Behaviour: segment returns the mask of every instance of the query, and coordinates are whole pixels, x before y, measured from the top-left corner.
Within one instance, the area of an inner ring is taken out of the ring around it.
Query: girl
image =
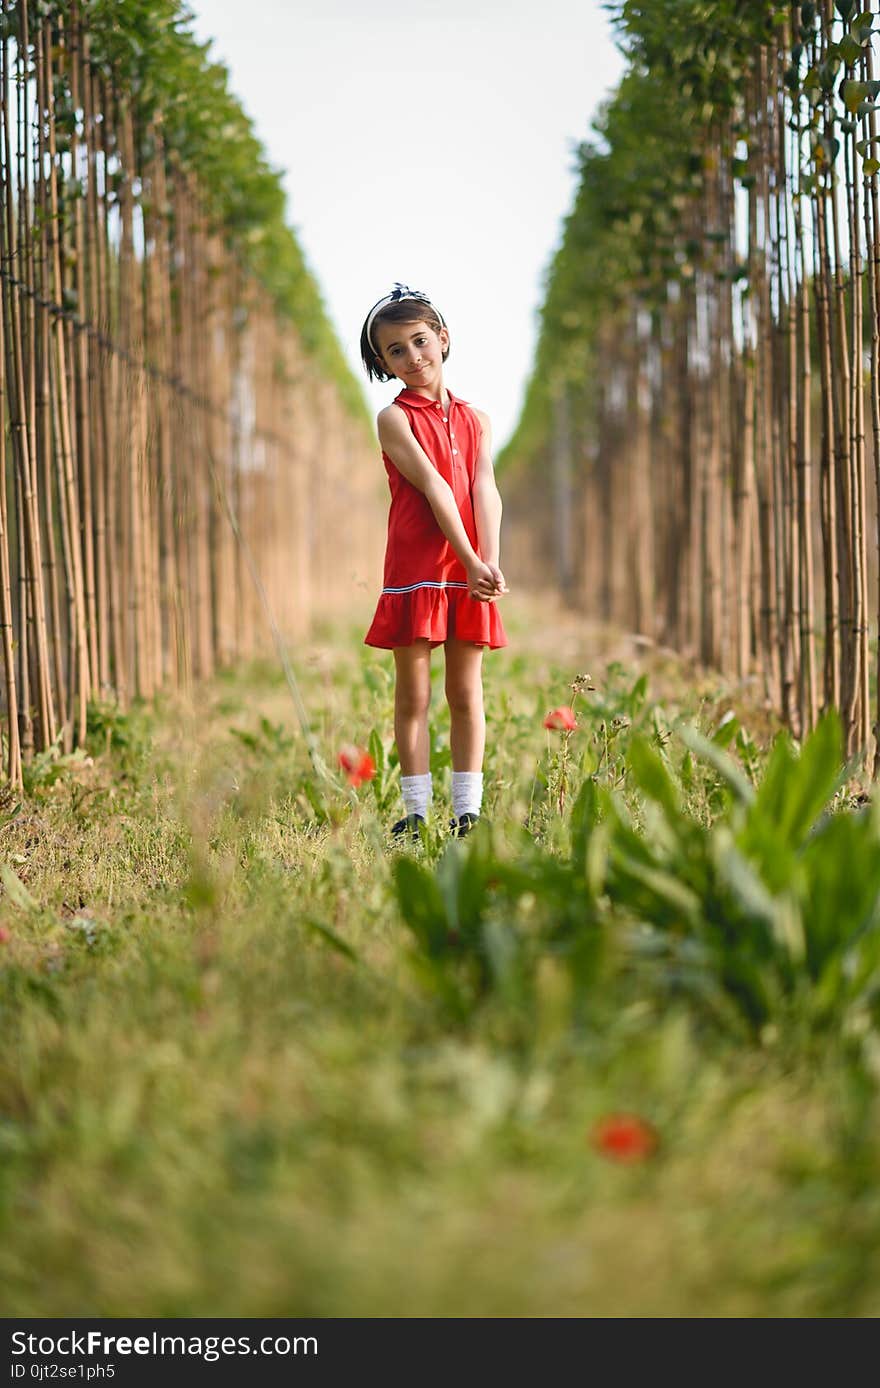
[[[397,282],[395,289],[372,307],[361,332],[361,354],[369,379],[398,380],[404,385],[392,403],[378,413],[377,426],[391,494],[383,589],[364,644],[395,650],[395,732],[406,815],[392,827],[392,836],[417,838],[432,799],[428,728],[431,650],[442,643],[445,648],[445,688],[451,723],[453,833],[463,837],[480,816],[485,732],[481,672],[483,648],[508,645],[496,600],[509,591],[498,563],[502,506],[493,473],[490,424],[487,415],[456,396],[444,385],[443,368],[451,344],[444,318],[425,295]]]

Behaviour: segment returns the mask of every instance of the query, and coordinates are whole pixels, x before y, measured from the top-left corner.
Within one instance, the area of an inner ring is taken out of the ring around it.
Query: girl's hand
[[[492,572],[495,578],[496,589],[495,590],[495,596],[500,596],[509,592],[504,576],[498,565],[490,563],[486,565]]]
[[[481,559],[476,559],[472,565],[467,568],[468,590],[471,596],[480,601],[493,601],[500,595],[508,591],[503,575],[497,566],[484,563]]]

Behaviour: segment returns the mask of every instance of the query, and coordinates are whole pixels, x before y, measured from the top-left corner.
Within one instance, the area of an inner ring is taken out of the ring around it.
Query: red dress
[[[496,602],[483,602],[469,595],[465,569],[440,528],[426,496],[410,483],[382,450],[391,493],[383,589],[364,644],[388,649],[409,645],[419,638],[428,638],[433,649],[449,636],[498,649],[509,644]],[[447,391],[449,406],[447,415],[439,402],[428,399],[409,388],[402,389],[393,403],[405,411],[417,442],[452,489],[469,541],[479,555],[472,491],[482,433],[481,421],[472,406]]]

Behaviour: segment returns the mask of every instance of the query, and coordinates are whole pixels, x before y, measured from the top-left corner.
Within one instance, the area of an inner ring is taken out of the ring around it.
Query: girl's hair
[[[379,325],[386,323],[406,324],[423,321],[437,333],[444,325],[433,306],[426,301],[413,298],[407,298],[388,304],[377,313],[371,325],[371,335],[376,341],[376,330]],[[362,330],[360,342],[361,357],[369,380],[377,379],[383,382],[395,379],[381,364],[367,337],[367,320],[365,320]],[[447,360],[450,350],[447,346],[442,355],[443,362]]]

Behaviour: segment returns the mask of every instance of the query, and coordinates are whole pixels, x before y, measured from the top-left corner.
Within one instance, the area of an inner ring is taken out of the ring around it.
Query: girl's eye
[[[419,338],[415,339],[416,345],[423,345],[427,342],[427,338],[423,334]],[[395,347],[391,349],[390,355],[394,357],[400,354],[400,349]]]

